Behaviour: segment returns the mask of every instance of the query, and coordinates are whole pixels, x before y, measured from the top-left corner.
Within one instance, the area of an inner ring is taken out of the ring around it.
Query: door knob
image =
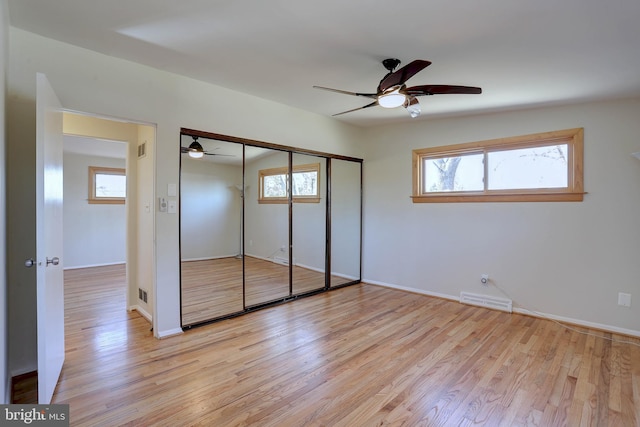
[[[33,258],[28,258],[30,259],[25,260],[24,265],[28,268],[33,267],[35,264],[35,260],[34,262]]]
[[[52,265],[57,266],[59,263],[59,259],[58,257],[54,257],[50,259],[47,256],[46,261],[46,265],[49,266],[49,264],[54,264]]]

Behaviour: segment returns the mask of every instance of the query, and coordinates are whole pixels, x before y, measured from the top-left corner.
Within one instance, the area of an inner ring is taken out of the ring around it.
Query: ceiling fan
[[[360,107],[332,115],[335,116],[379,105],[385,108],[394,108],[402,106],[406,108],[412,118],[419,116],[421,111],[418,96],[442,94],[482,94],[482,89],[478,87],[446,85],[422,85],[410,87],[406,87],[405,82],[432,63],[426,60],[415,60],[394,72],[401,60],[391,58],[382,61],[383,66],[388,70],[388,74],[380,81],[376,93],[362,93],[346,91],[319,86],[312,86],[315,88],[350,95],[371,98],[375,101],[362,107]]]
[[[213,153],[206,152],[202,146],[198,141],[198,136],[192,136],[193,142],[187,147],[180,147],[181,153],[188,153],[189,156],[193,158],[201,158],[205,155],[216,156],[226,156],[235,157],[234,155]]]

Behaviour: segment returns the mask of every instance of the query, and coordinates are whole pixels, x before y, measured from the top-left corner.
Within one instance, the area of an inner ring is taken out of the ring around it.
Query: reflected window
[[[88,202],[91,204],[124,204],[126,197],[126,171],[122,168],[113,168],[89,166],[89,195]]]
[[[319,191],[320,163],[297,165],[293,166],[292,177],[292,193],[294,202],[320,203],[320,198]],[[276,168],[264,169],[259,171],[259,203],[288,203],[289,181],[288,167],[280,167]]]

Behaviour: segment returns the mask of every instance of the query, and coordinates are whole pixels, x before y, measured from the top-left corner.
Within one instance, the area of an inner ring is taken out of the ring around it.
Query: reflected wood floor
[[[153,339],[148,323],[136,313],[124,311],[123,273],[98,268],[66,274],[67,342],[65,366],[53,402],[70,404],[72,426],[346,426],[429,426],[472,425],[497,426],[638,426],[640,419],[640,348],[574,332],[547,320],[462,305],[455,302],[365,284],[355,285],[191,330],[183,334],[161,340]],[[597,335],[640,343],[638,339],[591,331]]]
[[[184,326],[239,312],[246,306],[256,305],[284,298],[289,296],[289,266],[246,256],[245,261],[246,274],[245,299],[243,303],[243,290],[242,259],[232,257],[194,261],[181,262],[182,322]],[[324,288],[324,273],[297,266],[293,266],[293,295],[299,294]],[[330,280],[332,286],[348,283],[348,279],[333,275]]]

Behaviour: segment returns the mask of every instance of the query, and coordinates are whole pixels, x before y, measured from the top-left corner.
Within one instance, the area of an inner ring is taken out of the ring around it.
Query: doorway
[[[153,212],[155,127],[148,124],[135,123],[73,112],[64,112],[63,129],[65,141],[65,178],[72,173],[78,175],[72,184],[65,182],[64,204],[74,203],[76,210],[68,220],[75,221],[72,230],[65,230],[65,239],[73,239],[65,244],[65,267],[101,267],[123,263],[126,268],[126,309],[137,311],[151,323],[153,322],[153,243],[154,223]],[[97,181],[92,181],[92,176],[103,170],[112,172],[124,170],[126,181],[125,200],[115,200],[111,197],[98,202],[89,200]],[[67,221],[65,208],[65,227]]]
[[[70,144],[84,144],[82,153],[74,147],[76,158],[63,165],[63,175],[75,168],[75,175],[65,177],[64,181],[76,181],[71,191],[67,186],[68,182],[64,182],[64,204],[73,197],[77,200],[70,210],[75,211],[72,221],[81,226],[73,231],[70,238],[79,242],[74,253],[69,253],[65,247],[61,262],[64,266],[89,268],[73,270],[72,278],[74,283],[73,293],[83,286],[90,289],[86,292],[82,288],[80,298],[82,304],[74,304],[71,313],[65,313],[65,322],[69,322],[68,331],[86,329],[88,321],[95,320],[95,326],[104,322],[107,314],[120,325],[131,317],[130,311],[136,310],[151,324],[153,320],[154,262],[153,232],[155,227],[153,215],[155,126],[71,112],[63,112],[63,133],[65,139],[72,140]],[[112,206],[121,209],[116,216],[112,210],[90,218],[86,210],[99,205],[89,206],[89,166],[103,166],[126,170],[126,203]],[[11,396],[22,403],[37,403],[37,371],[24,371],[25,374],[13,376],[13,389],[20,392],[22,397]],[[108,146],[119,148],[119,154],[110,153]],[[140,288],[145,290],[146,299],[138,298]],[[107,237],[110,233],[120,238]]]

